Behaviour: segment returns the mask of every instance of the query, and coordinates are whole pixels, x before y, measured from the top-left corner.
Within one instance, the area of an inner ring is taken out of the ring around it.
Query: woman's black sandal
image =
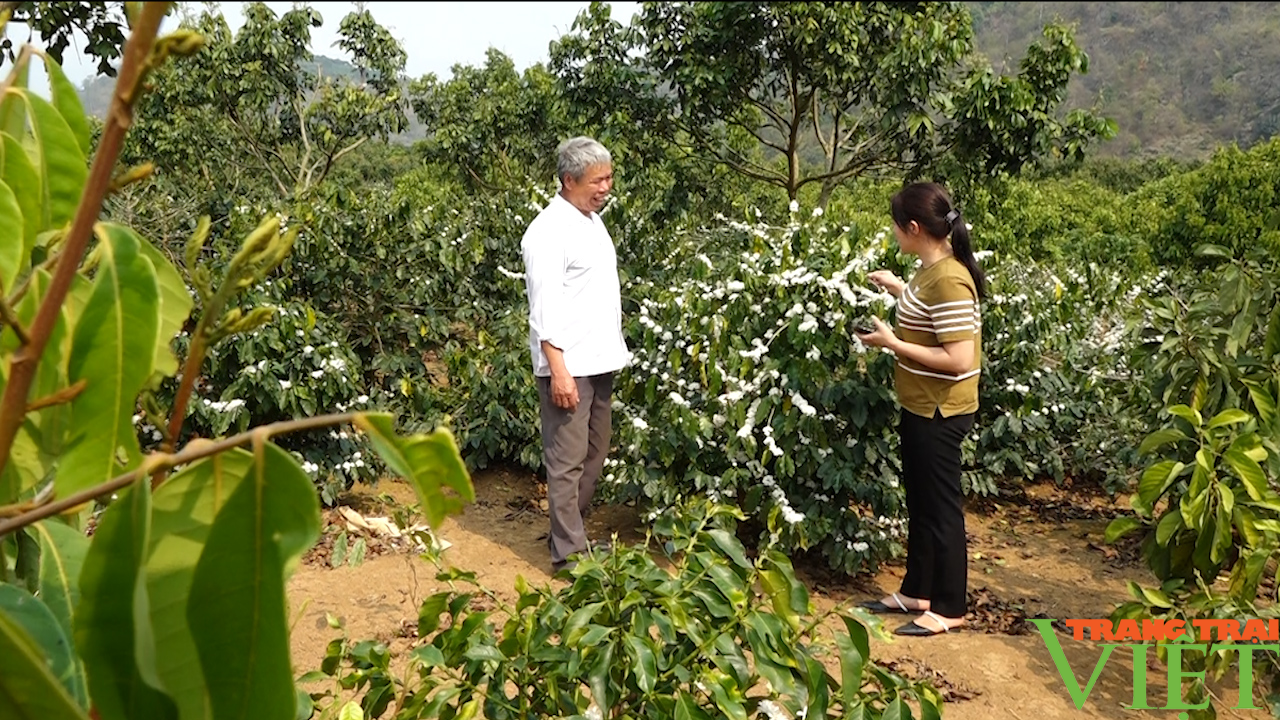
[[[904,636],[923,637],[938,635],[950,632],[953,628],[947,626],[944,619],[932,612],[925,610],[922,614],[931,618],[943,629],[935,630],[919,625],[914,620],[896,629],[893,634]],[[958,626],[954,629],[959,630],[963,626]]]
[[[868,601],[860,603],[859,607],[878,614],[896,613],[905,614],[909,614],[916,611],[907,608],[897,593],[891,593],[891,597],[898,607],[888,605],[878,600]]]

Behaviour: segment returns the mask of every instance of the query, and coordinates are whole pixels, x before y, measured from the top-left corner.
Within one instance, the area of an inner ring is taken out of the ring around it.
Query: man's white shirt
[[[566,368],[574,378],[618,371],[630,362],[631,357],[622,334],[620,288],[615,250],[611,237],[597,213],[585,215],[557,193],[529,226],[522,239],[522,251],[525,268],[526,293],[529,304],[529,343],[535,376],[550,376],[550,368],[541,344],[546,341],[563,351]]]

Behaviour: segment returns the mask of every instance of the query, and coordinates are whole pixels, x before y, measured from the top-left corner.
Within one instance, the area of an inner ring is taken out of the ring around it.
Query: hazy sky
[[[407,53],[406,74],[412,79],[433,71],[441,80],[451,77],[451,67],[456,64],[481,65],[488,48],[495,47],[510,57],[520,71],[535,63],[547,61],[549,42],[568,32],[578,14],[587,8],[587,2],[366,2],[365,6],[376,20],[402,42]],[[343,52],[333,45],[341,18],[354,9],[352,2],[311,2],[324,18],[323,26],[312,29],[312,50],[315,54],[343,58]],[[66,50],[63,66],[70,80],[78,86],[95,71],[96,60],[82,53],[83,40]],[[234,31],[243,23],[242,2],[216,2]],[[628,22],[639,7],[638,2],[611,2],[612,12],[616,19]],[[27,39],[26,28],[12,23],[6,33],[19,44]],[[266,2],[279,15],[294,6],[293,2]],[[190,3],[190,10],[198,12],[205,3]],[[164,29],[171,29],[177,18],[170,18]]]

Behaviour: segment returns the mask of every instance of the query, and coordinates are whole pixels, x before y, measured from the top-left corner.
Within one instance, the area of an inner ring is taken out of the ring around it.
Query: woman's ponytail
[[[953,209],[947,216],[951,229],[950,233],[952,250],[955,257],[968,269],[973,281],[979,299],[986,299],[986,282],[984,274],[973,251],[968,229],[962,218],[958,209]]]

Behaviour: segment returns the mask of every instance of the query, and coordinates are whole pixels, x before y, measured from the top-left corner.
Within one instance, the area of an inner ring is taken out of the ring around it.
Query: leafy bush
[[[884,637],[876,619],[835,609],[817,614],[787,555],[768,545],[750,558],[730,529],[738,511],[704,501],[688,502],[658,521],[644,544],[583,558],[572,572],[572,583],[560,590],[532,587],[518,576],[514,607],[467,572],[449,569],[436,578],[451,587],[421,602],[417,628],[420,639],[409,653],[407,671],[392,670],[392,657],[385,643],[342,637],[330,643],[320,671],[306,674],[299,681],[330,681],[335,690],[312,693],[313,716],[332,717],[358,707],[365,717],[404,720],[439,717],[513,719],[537,717],[644,718],[778,717],[782,708],[793,717],[906,717],[918,709],[922,718],[940,718],[941,696],[927,683],[908,681],[871,661],[868,625]],[[823,661],[835,656],[838,675]],[[353,689],[357,699],[344,700]]]
[[[1149,237],[1153,258],[1164,267],[1204,266],[1193,257],[1193,250],[1205,243],[1222,246],[1231,257],[1245,257],[1256,249],[1272,257],[1280,255],[1280,220],[1275,213],[1280,200],[1280,137],[1243,152],[1233,145],[1217,150],[1209,162],[1194,171],[1172,176],[1145,186],[1134,194],[1133,208],[1152,213],[1150,219],[1134,214],[1134,221],[1153,224]]]
[[[1117,518],[1106,529],[1109,542],[1139,530],[1143,536],[1142,552],[1159,585],[1153,588],[1130,583],[1131,600],[1115,609],[1113,618],[1180,618],[1190,627],[1193,620],[1209,618],[1276,618],[1275,606],[1259,592],[1265,583],[1275,583],[1277,549],[1280,545],[1280,416],[1275,409],[1280,390],[1280,308],[1277,304],[1274,257],[1261,261],[1235,259],[1208,272],[1180,279],[1168,296],[1144,302],[1145,317],[1138,327],[1143,341],[1139,351],[1150,358],[1136,414],[1145,415],[1154,403],[1160,412],[1138,450],[1147,463],[1131,499],[1134,515]],[[1189,701],[1207,699],[1206,678],[1220,678],[1233,662],[1229,653],[1199,653],[1184,662],[1190,681]],[[1272,690],[1266,700],[1274,712],[1280,669],[1271,653],[1257,672]],[[1201,247],[1197,255],[1224,257],[1223,247]]]

